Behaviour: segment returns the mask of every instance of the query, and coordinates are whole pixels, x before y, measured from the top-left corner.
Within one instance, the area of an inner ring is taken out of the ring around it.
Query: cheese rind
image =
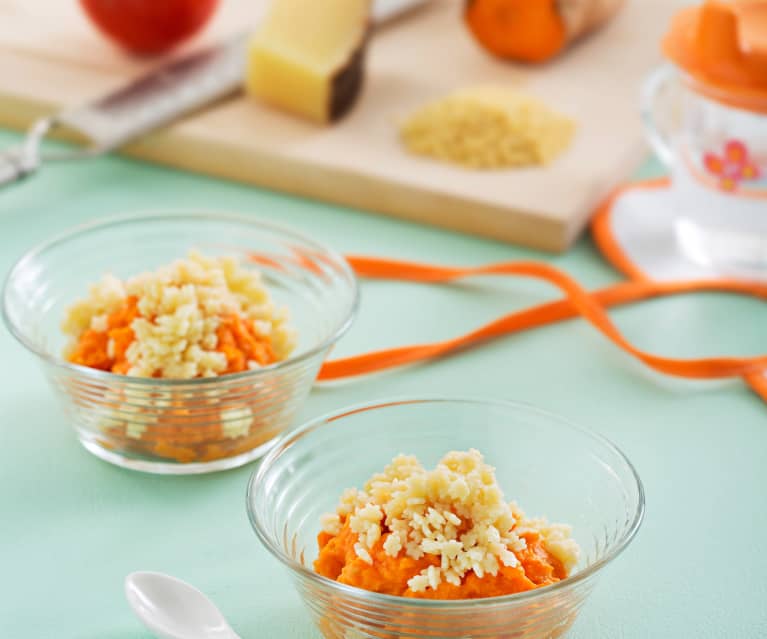
[[[370,0],[275,0],[263,22],[250,42],[246,86],[247,93],[275,106],[320,123],[325,123],[340,118],[350,109],[359,93],[363,80],[366,45],[369,33]]]

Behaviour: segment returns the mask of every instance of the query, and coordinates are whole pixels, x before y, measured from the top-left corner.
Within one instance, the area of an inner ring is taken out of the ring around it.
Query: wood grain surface
[[[638,94],[643,77],[660,60],[659,41],[677,0],[630,0],[618,18],[602,31],[580,43],[554,62],[536,68],[493,59],[478,47],[462,24],[459,0],[433,0],[429,5],[376,31],[370,50],[367,79],[360,99],[352,113],[334,127],[322,128],[238,96],[129,144],[123,152],[136,157],[230,179],[552,251],[565,250],[583,228],[596,204],[635,168],[645,152],[638,113]],[[78,11],[77,3],[40,0],[0,0],[0,125],[23,130],[38,116],[92,99],[153,67],[159,61],[129,57],[105,41]],[[578,121],[578,131],[572,147],[550,167],[523,170],[473,171],[407,155],[397,139],[397,123],[413,109],[456,88],[475,84],[505,84],[531,92]],[[264,0],[226,0],[210,28],[185,48],[204,46],[255,24],[264,10]]]

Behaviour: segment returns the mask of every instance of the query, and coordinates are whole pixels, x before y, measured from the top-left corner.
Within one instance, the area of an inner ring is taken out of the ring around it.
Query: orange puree
[[[227,366],[226,373],[242,372],[248,369],[247,361],[256,361],[262,366],[276,362],[276,358],[269,339],[265,340],[257,335],[253,327],[245,323],[239,315],[231,315],[222,319],[217,331],[218,344],[217,350],[224,353],[227,358]]]
[[[101,442],[104,446],[112,448],[118,446],[136,453],[151,454],[185,463],[196,461],[210,461],[239,454],[250,450],[274,435],[272,431],[259,428],[254,432],[234,438],[223,436],[221,425],[216,422],[190,428],[190,411],[185,406],[186,400],[182,397],[171,400],[171,405],[163,409],[157,417],[157,424],[149,426],[137,437],[127,437],[123,427],[110,428],[107,432],[110,439]],[[79,337],[74,349],[67,357],[70,362],[93,368],[126,375],[131,367],[126,354],[135,337],[131,324],[140,315],[136,296],[126,297],[124,304],[107,316],[106,331],[87,329]],[[222,374],[247,370],[249,361],[255,361],[262,365],[271,364],[277,360],[269,338],[257,335],[254,327],[237,315],[221,317],[217,332],[218,341],[216,350],[226,355],[227,367]],[[235,394],[242,390],[232,389]],[[157,370],[155,378],[161,374]]]
[[[545,549],[537,532],[524,532],[519,535],[526,540],[527,547],[515,553],[521,564],[515,567],[501,565],[496,575],[485,574],[480,578],[472,571],[467,573],[458,587],[444,580],[437,588],[414,592],[408,586],[408,581],[430,565],[439,565],[439,558],[433,555],[425,555],[416,560],[401,552],[395,557],[389,556],[384,550],[383,546],[389,533],[385,533],[370,550],[372,565],[356,555],[354,547],[358,540],[358,535],[352,531],[347,520],[337,536],[322,531],[318,537],[320,552],[313,566],[319,574],[344,584],[384,594],[418,598],[443,599],[473,599],[513,594],[556,583],[567,576],[563,565]]]
[[[114,312],[107,316],[107,331],[99,331],[88,329],[82,333],[74,350],[68,357],[70,362],[93,368],[124,374],[131,367],[125,356],[128,347],[134,338],[134,333],[130,326],[132,321],[139,316],[136,296],[126,297],[124,304]],[[112,357],[108,351],[108,344],[111,338],[114,342],[114,352]]]

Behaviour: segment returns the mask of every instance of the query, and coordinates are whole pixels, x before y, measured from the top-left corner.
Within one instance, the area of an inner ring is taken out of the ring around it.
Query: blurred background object
[[[584,228],[597,203],[638,166],[647,152],[637,112],[637,93],[643,77],[660,61],[659,41],[675,8],[687,4],[684,0],[631,0],[607,25],[546,65],[521,64],[492,57],[473,39],[463,20],[463,0],[438,0],[375,31],[366,58],[366,78],[352,112],[331,126],[312,124],[239,94],[122,147],[125,154],[178,167],[353,207],[553,251],[566,250]],[[50,3],[43,0],[0,0],[0,124],[23,131],[37,118],[85,104],[164,63],[126,54],[103,39],[75,3]],[[416,109],[455,90],[480,85],[495,85],[523,91],[575,122],[576,133],[570,147],[548,166],[479,172],[410,155],[400,141],[398,124]],[[269,3],[265,0],[228,0],[220,5],[207,28],[177,50],[176,55],[223,42],[259,24]],[[374,12],[402,1],[378,0]],[[69,140],[83,141],[69,132]]]
[[[326,124],[339,119],[349,111],[356,101],[365,77],[366,56],[371,28],[371,0],[323,0],[322,4],[303,0],[273,0],[268,12],[250,39],[245,86],[249,95],[285,111],[321,124]]]
[[[766,0],[741,0],[734,2],[711,0],[679,11],[670,22],[662,47],[670,63],[648,77],[643,98],[643,117],[653,149],[673,178],[669,187],[640,194],[630,192],[616,201],[612,216],[613,223],[624,252],[645,271],[659,277],[764,279],[767,275],[767,75],[767,59],[760,46],[767,46]]]
[[[613,18],[625,4],[625,0],[466,0],[464,16],[470,30],[480,44],[490,52],[502,58],[534,63],[544,62],[559,54],[579,39],[597,29]]]
[[[157,54],[166,52],[194,35],[206,25],[219,5],[219,0],[80,0],[80,4],[93,23],[105,34],[129,52],[140,54]]]

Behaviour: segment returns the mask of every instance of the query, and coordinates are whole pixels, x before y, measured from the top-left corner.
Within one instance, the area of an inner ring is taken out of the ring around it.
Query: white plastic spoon
[[[128,575],[125,580],[125,595],[133,611],[148,629],[161,639],[241,639],[228,624],[220,611],[202,592],[185,582],[165,574],[153,572],[135,572]]]

